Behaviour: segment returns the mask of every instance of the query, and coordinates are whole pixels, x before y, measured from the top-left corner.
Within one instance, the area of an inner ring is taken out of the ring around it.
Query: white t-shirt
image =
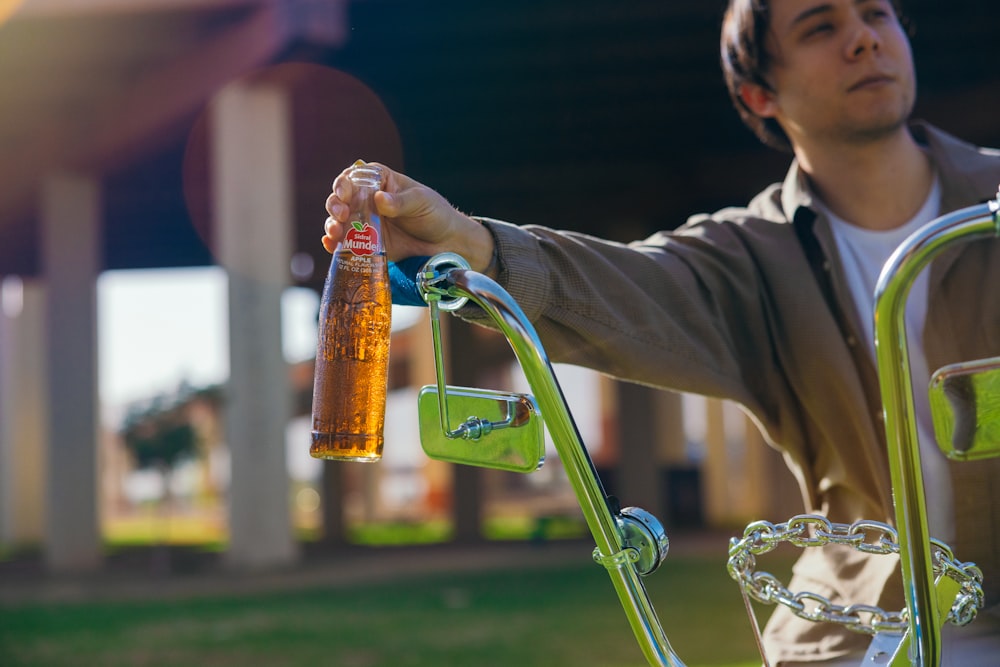
[[[927,309],[928,273],[926,267],[912,285],[907,302],[905,315],[910,366],[920,446],[921,462],[927,505],[928,528],[931,536],[950,543],[954,538],[952,487],[946,459],[935,443],[928,399],[929,370],[922,343],[922,337]],[[874,291],[883,266],[898,245],[914,232],[938,216],[941,203],[941,187],[936,177],[932,188],[922,207],[912,219],[900,227],[885,231],[873,231],[853,225],[835,215],[819,202],[819,206],[828,217],[870,354],[875,360],[874,337]]]

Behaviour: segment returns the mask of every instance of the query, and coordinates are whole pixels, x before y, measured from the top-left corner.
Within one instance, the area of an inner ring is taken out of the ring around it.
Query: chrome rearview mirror
[[[537,470],[544,463],[545,451],[541,416],[535,399],[529,395],[450,386],[446,387],[445,400],[447,414],[454,415],[471,416],[455,428],[442,425],[438,386],[429,385],[422,388],[418,398],[418,409],[421,445],[427,455],[432,459],[509,471],[527,473]]]
[[[467,302],[468,297],[457,297],[445,287],[447,272],[454,270],[469,270],[469,264],[465,259],[452,253],[442,253],[431,258],[420,271],[417,280],[421,294],[429,306],[437,384],[423,387],[418,395],[418,412],[421,446],[430,458],[450,462],[524,473],[536,471],[544,463],[545,447],[541,416],[537,403],[531,395],[450,386],[446,385],[439,312],[457,310]],[[464,418],[462,423],[454,425],[452,417]]]
[[[936,440],[940,449],[950,460],[965,461],[1000,456],[1000,357],[953,364],[942,368],[932,375],[929,391],[930,403]]]

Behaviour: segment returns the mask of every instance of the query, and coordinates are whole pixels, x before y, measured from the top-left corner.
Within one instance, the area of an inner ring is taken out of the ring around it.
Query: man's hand
[[[384,187],[374,195],[375,207],[382,219],[382,233],[389,260],[397,261],[414,256],[431,256],[448,250],[464,256],[474,270],[485,271],[490,264],[494,250],[493,237],[485,227],[452,207],[442,195],[414,180],[379,164],[385,175]],[[326,250],[332,254],[345,234],[350,217],[349,203],[353,187],[348,176],[349,168],[338,175],[332,186],[333,193],[326,200],[328,217],[322,242]]]

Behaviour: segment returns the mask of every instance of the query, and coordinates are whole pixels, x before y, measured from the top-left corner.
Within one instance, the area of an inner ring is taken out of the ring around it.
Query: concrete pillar
[[[47,359],[48,451],[48,473],[46,499],[46,563],[52,571],[84,571],[98,568],[102,562],[98,509],[98,403],[96,313],[96,279],[100,268],[101,208],[99,181],[93,177],[75,174],[55,174],[44,182],[41,202],[43,267],[48,289],[47,296],[45,354]]]
[[[47,446],[47,418],[45,368],[44,290],[39,281],[8,277],[0,282],[0,542],[15,546],[39,545],[44,541],[46,452]]]
[[[748,490],[748,496],[759,498],[754,507],[754,518],[764,519],[778,523],[804,512],[804,504],[796,481],[778,451],[767,445],[761,432],[749,417],[745,417],[747,452],[747,469],[751,486]]]
[[[682,398],[680,394],[676,392],[663,390],[657,392],[653,399],[654,425],[657,441],[657,449],[660,463],[664,465],[683,465],[687,463],[687,457]]]
[[[701,527],[703,520],[703,506],[699,471],[689,459],[681,394],[673,391],[658,391],[653,399],[653,406],[657,453],[661,506],[651,509],[668,527]]]
[[[731,519],[729,459],[724,422],[724,410],[722,401],[708,398],[705,402],[706,419],[705,431],[706,455],[703,468],[704,475],[705,505],[707,521],[712,525],[726,525],[735,523]]]
[[[406,332],[410,336],[409,369],[410,384],[418,388],[423,386],[436,384],[436,375],[432,332],[430,326],[429,311],[424,311],[424,316]],[[429,514],[435,518],[442,514],[447,499],[452,497],[452,464],[427,458],[424,467],[424,477],[429,486],[426,508]],[[442,344],[444,351],[449,349],[451,317],[443,316],[440,321]],[[444,360],[446,365],[446,378],[450,378],[447,353]]]
[[[707,418],[706,439],[707,445],[706,458],[704,466],[706,507],[710,524],[736,526],[758,519],[782,521],[802,512],[802,504],[792,477],[783,464],[780,454],[768,447],[756,426],[735,403],[710,399],[706,401]]]
[[[622,506],[638,506],[656,515],[660,515],[663,504],[663,495],[660,457],[659,434],[656,430],[657,421],[655,407],[659,391],[648,387],[631,383],[619,382],[617,396],[619,439],[620,444],[618,470],[615,489]]]
[[[229,563],[238,567],[268,567],[294,562],[299,552],[293,539],[284,433],[292,412],[290,383],[281,345],[280,297],[289,284],[292,204],[292,156],[289,100],[285,92],[273,87],[236,82],[223,89],[212,102],[211,112],[213,208],[217,258],[229,275],[230,376],[226,392],[226,438],[231,454]]]
[[[483,541],[482,523],[485,506],[485,495],[483,486],[486,470],[479,467],[463,465],[452,465],[452,517],[454,525],[454,543],[473,544]],[[468,324],[452,321],[450,329],[447,376],[449,384],[471,387],[482,387],[481,374],[483,351]]]
[[[345,465],[324,463],[321,474],[320,483],[320,490],[322,502],[322,521],[323,541],[329,545],[339,545],[347,543],[347,525],[343,510],[345,490]]]

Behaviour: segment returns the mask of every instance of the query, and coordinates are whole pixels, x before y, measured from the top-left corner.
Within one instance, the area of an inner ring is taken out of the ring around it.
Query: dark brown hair
[[[767,145],[786,152],[791,152],[792,148],[787,135],[775,119],[759,117],[745,105],[739,93],[741,86],[745,84],[756,84],[767,90],[773,90],[765,77],[771,65],[771,57],[766,48],[766,39],[770,26],[769,0],[729,0],[723,20],[720,41],[721,61],[725,82],[732,101],[744,123]],[[901,0],[892,0],[892,5],[906,32],[912,32],[903,14]]]

